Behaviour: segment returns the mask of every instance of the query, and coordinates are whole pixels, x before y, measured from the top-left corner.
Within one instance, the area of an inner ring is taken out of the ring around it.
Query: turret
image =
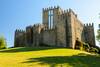
[[[94,28],[94,24],[92,23],[86,23],[88,24],[84,24],[84,32],[85,42],[89,44],[91,46],[95,46],[95,39]]]
[[[16,29],[15,32],[14,45],[14,47],[21,47],[25,46],[25,31],[21,29]]]
[[[26,40],[27,46],[32,46],[33,40],[33,32],[32,25],[28,26],[26,28]]]

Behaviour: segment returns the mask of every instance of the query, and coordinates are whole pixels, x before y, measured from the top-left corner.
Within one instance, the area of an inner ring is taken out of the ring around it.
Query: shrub
[[[89,52],[98,53],[99,51],[97,48],[93,47],[91,47],[89,51]]]
[[[85,51],[89,52],[90,48],[89,44],[87,43],[83,43],[83,47]]]
[[[99,51],[96,53],[100,54],[100,47],[96,46],[94,47]]]
[[[7,46],[5,38],[2,36],[0,36],[0,49],[4,49],[8,47]]]

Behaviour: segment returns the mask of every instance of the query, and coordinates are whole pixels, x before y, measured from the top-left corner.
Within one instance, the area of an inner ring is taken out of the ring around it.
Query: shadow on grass
[[[0,54],[2,52],[6,53],[10,53],[21,52],[34,51],[46,50],[53,49],[57,49],[59,48],[51,47],[33,47],[35,48],[31,47],[21,47],[17,48],[12,48],[1,50],[0,49]]]
[[[70,56],[53,56],[47,57],[33,58],[26,59],[29,60],[21,63],[28,63],[41,62],[39,63],[40,65],[47,64],[51,66],[49,67],[55,67],[57,65],[61,65],[59,66],[63,67],[63,64],[67,65],[65,66],[69,65],[73,67],[99,67],[100,65],[100,56],[94,56],[86,54],[80,53],[81,54]]]

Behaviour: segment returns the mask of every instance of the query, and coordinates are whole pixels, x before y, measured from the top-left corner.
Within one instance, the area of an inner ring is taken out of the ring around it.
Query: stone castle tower
[[[81,42],[85,42],[89,44],[91,46],[95,46],[95,41],[94,30],[94,26],[92,22],[92,24],[88,23],[90,24],[84,24],[78,19],[77,14],[76,14],[71,10],[73,9],[63,10],[58,6],[56,7],[43,8],[42,19],[42,24],[35,24],[31,26],[27,26],[26,29],[26,31],[20,30],[16,30],[15,33],[14,47],[21,47],[26,46],[31,47],[40,46],[40,44],[44,44],[57,47],[66,47],[75,48],[76,44],[77,46],[77,41]]]

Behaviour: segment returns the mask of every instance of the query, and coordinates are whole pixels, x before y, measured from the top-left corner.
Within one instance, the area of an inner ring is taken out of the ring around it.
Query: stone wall
[[[66,20],[65,18],[66,24],[66,42],[68,47],[75,48],[76,41],[78,38],[79,41],[83,41],[84,38],[82,37],[84,36],[83,32],[83,28],[84,26],[80,20],[78,19],[76,14],[70,9],[68,10],[67,11],[67,12],[65,16]]]
[[[44,30],[42,33],[43,35],[42,38],[43,36],[42,40],[43,38],[42,43],[45,44],[53,46],[56,46],[56,35],[55,30],[51,29],[52,30]]]
[[[62,47],[66,47],[66,26],[65,22],[66,24],[64,16],[62,13],[58,18],[58,23],[56,24],[57,30],[57,46]]]
[[[32,46],[33,42],[33,33],[32,26],[27,26],[26,29],[26,46]]]
[[[33,32],[33,45],[31,46],[40,46],[38,45],[42,43],[42,39],[41,41],[43,35],[42,34],[41,32],[44,28],[44,26],[40,24],[36,24],[34,25],[33,26],[33,30],[32,28]]]

